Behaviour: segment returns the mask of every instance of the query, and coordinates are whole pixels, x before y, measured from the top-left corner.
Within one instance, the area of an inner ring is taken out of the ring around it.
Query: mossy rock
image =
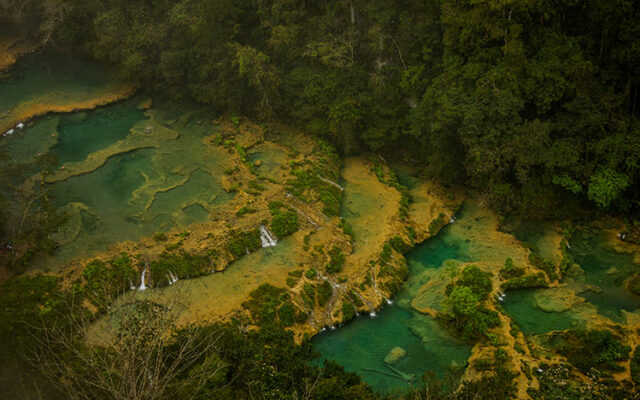
[[[388,364],[394,364],[398,362],[398,361],[406,356],[406,352],[403,348],[399,347],[395,347],[384,357],[384,362]]]

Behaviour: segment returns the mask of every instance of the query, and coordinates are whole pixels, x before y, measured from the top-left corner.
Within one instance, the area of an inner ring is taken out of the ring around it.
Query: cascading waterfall
[[[324,276],[318,271],[317,273],[320,278],[324,281],[328,282],[332,289],[332,294],[331,299],[327,302],[327,306],[325,309],[325,317],[327,320],[332,321],[332,308],[334,303],[337,296],[337,292],[340,288],[344,287],[334,282],[330,279]],[[336,328],[334,325],[329,326],[332,330]]]
[[[261,243],[263,248],[270,247],[274,247],[277,245],[277,241],[271,234],[267,228],[262,225],[259,226]]]
[[[143,291],[147,289],[147,287],[145,284],[145,275],[147,271],[147,266],[145,263],[145,267],[141,274],[141,282],[139,288],[138,286],[138,290]]]
[[[375,317],[377,315],[374,308],[369,301],[368,301],[354,289],[352,289],[353,293],[362,301],[367,305],[370,311],[370,315],[371,317]]]
[[[375,273],[372,271],[371,275],[373,284],[373,288],[375,293],[383,298],[386,302],[386,303],[390,305],[393,304],[393,301],[388,298],[378,290],[377,285],[377,283],[375,277]]]
[[[169,273],[167,277],[169,282],[169,285],[171,285],[178,281],[178,279],[176,275],[174,275],[172,271],[169,271]]]
[[[342,191],[344,191],[344,189],[342,186],[335,182],[325,178],[317,174],[317,176],[320,180],[333,186],[336,187]]]

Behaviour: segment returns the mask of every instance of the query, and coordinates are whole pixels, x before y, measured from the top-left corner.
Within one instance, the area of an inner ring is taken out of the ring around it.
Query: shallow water
[[[33,160],[39,155],[51,154],[58,161],[54,168],[71,171],[89,164],[87,172],[54,183],[49,186],[54,206],[69,216],[67,222],[54,237],[61,244],[53,259],[38,260],[43,264],[60,266],[79,256],[91,256],[120,241],[140,239],[157,231],[166,231],[173,228],[185,228],[191,224],[204,221],[215,207],[232,199],[234,195],[224,191],[219,182],[228,154],[215,146],[203,142],[206,136],[215,132],[212,114],[203,109],[172,102],[163,102],[154,110],[153,120],[137,107],[141,98],[134,98],[89,111],[40,117],[23,130],[2,139],[0,149],[12,155],[11,163],[25,165],[22,169],[32,175],[40,172]],[[107,157],[105,164],[92,166],[91,159],[100,152]],[[142,134],[146,125],[165,131],[146,135]]]
[[[374,389],[384,392],[408,387],[409,383],[395,376],[383,361],[388,352],[396,346],[402,347],[408,355],[393,366],[406,374],[415,374],[414,384],[420,384],[420,379],[426,371],[431,370],[440,375],[447,373],[450,366],[464,366],[470,354],[471,347],[456,340],[432,318],[417,311],[411,307],[411,302],[417,294],[420,287],[429,279],[425,274],[429,269],[439,268],[449,260],[467,261],[471,260],[470,248],[464,237],[458,235],[452,224],[442,230],[436,237],[429,239],[406,255],[410,270],[410,276],[392,304],[379,311],[377,317],[373,318],[367,315],[361,316],[335,330],[328,330],[318,335],[313,339],[315,348],[321,355],[322,359],[331,359],[344,366],[346,370],[359,373]]]
[[[629,294],[623,287],[624,280],[640,270],[640,266],[633,263],[631,255],[617,252],[607,245],[606,240],[603,233],[596,230],[583,230],[576,231],[570,242],[571,247],[567,249],[569,253],[584,271],[584,283],[601,288],[601,294],[593,291],[587,291],[581,294],[586,300],[597,307],[599,313],[617,322],[623,322],[621,310],[632,311],[640,309],[640,298]]]
[[[262,284],[267,283],[280,287],[284,286],[289,272],[297,268],[298,263],[305,255],[302,244],[290,236],[279,241],[276,247],[262,248],[235,261],[224,271],[197,278],[180,280],[171,286],[159,288],[142,292],[137,291],[130,293],[140,299],[149,299],[162,302],[178,302],[181,311],[178,317],[180,323],[199,321],[215,316],[224,316],[236,310],[239,304],[247,298],[250,292]]]
[[[57,129],[58,139],[56,145],[51,148],[51,153],[57,157],[59,163],[63,164],[73,161],[82,161],[91,153],[105,148],[119,140],[125,139],[132,127],[139,121],[144,120],[144,113],[135,106],[136,99],[124,101],[107,107],[100,108],[91,112],[80,112],[61,116]]]
[[[535,296],[541,292],[539,289],[520,289],[522,290],[509,291],[504,302],[502,304],[509,315],[513,317],[519,328],[526,334],[542,334],[557,330],[563,330],[575,328],[583,326],[583,322],[578,315],[570,310],[559,312],[550,312],[542,310],[538,305]]]
[[[6,113],[21,103],[51,94],[66,95],[73,94],[84,96],[97,88],[113,83],[115,76],[106,67],[94,62],[86,61],[76,56],[72,56],[50,50],[45,50],[20,57],[16,64],[12,67],[9,74],[3,75],[0,79],[0,114]]]

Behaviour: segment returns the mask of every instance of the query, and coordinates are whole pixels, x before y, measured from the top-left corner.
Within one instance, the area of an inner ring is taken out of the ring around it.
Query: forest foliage
[[[287,121],[334,142],[344,154],[370,149],[423,163],[426,174],[451,184],[463,182],[483,190],[496,206],[537,215],[551,215],[581,204],[624,212],[637,211],[639,205],[640,135],[638,90],[640,86],[640,5],[632,0],[552,0],[461,1],[445,0],[394,0],[390,1],[334,0],[315,2],[296,0],[136,0],[103,2],[96,0],[27,0],[0,2],[0,27],[62,47],[81,49],[92,56],[116,65],[124,77],[177,97],[190,97],[213,106],[218,110]]]

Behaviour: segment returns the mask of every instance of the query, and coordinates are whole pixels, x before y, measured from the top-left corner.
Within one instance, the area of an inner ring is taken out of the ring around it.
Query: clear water
[[[564,281],[590,304],[596,307],[599,314],[619,323],[625,322],[621,310],[632,312],[640,309],[640,299],[628,293],[623,286],[625,279],[640,270],[640,266],[633,263],[632,255],[617,252],[608,245],[603,233],[594,229],[584,228],[575,233],[570,242],[570,247],[566,249],[569,254],[585,273],[575,277],[569,277]],[[574,327],[584,323],[575,310],[559,312],[546,312],[536,305],[535,296],[541,294],[542,290],[520,290],[509,292],[503,306],[525,333],[536,334]],[[529,243],[544,256],[546,250],[549,255],[552,249],[548,249],[544,239],[547,230],[553,228],[539,221],[526,221],[519,224],[514,232],[519,239]],[[543,292],[551,297],[554,293],[554,289],[548,289]],[[587,290],[586,285],[594,286],[598,290]]]
[[[136,99],[122,102],[90,112],[80,112],[61,116],[57,129],[58,139],[56,145],[51,148],[51,153],[57,156],[59,164],[63,164],[74,161],[82,161],[91,153],[105,148],[119,140],[125,139],[132,127],[138,122],[144,119],[144,113],[135,106]]]
[[[408,354],[393,367],[407,374],[414,374],[416,378],[413,383],[418,385],[423,374],[430,369],[441,375],[449,371],[450,366],[464,366],[470,354],[471,347],[458,341],[429,316],[422,314],[411,307],[411,302],[417,294],[419,288],[429,279],[423,274],[427,269],[439,268],[448,260],[469,261],[472,256],[468,245],[463,238],[459,237],[452,225],[443,229],[436,237],[429,239],[406,255],[410,269],[410,276],[392,305],[387,306],[379,312],[377,317],[361,316],[334,331],[328,330],[314,337],[313,342],[322,359],[331,359],[344,366],[347,371],[357,372],[376,390],[384,392],[410,387],[409,383],[395,376],[383,361],[390,350],[397,346],[402,347]]]
[[[40,171],[33,160],[40,155],[51,154],[57,161],[57,168],[66,167],[70,172],[98,152],[110,154],[105,163],[86,173],[49,185],[54,206],[70,217],[55,238],[61,245],[53,259],[40,260],[45,266],[54,263],[60,266],[79,256],[90,256],[120,241],[139,239],[154,232],[184,227],[206,220],[214,208],[232,199],[233,195],[224,191],[219,182],[229,155],[221,149],[205,142],[206,137],[215,132],[212,114],[205,109],[174,102],[160,102],[151,118],[137,107],[140,98],[134,98],[90,111],[45,116],[37,119],[25,128],[0,140],[0,150],[11,155],[11,164],[21,166],[22,176],[16,176],[16,182]],[[140,133],[147,125],[173,133],[142,138]],[[131,134],[132,129],[137,130],[138,134]],[[121,148],[132,149],[123,153]]]
[[[114,82],[114,76],[106,67],[91,61],[86,61],[80,58],[51,50],[45,50],[20,57],[16,64],[11,68],[10,73],[0,76],[0,113],[5,113],[24,101],[44,96],[49,93],[78,93],[89,92],[96,87],[105,86]]]
[[[624,321],[620,310],[633,311],[640,309],[640,298],[632,295],[625,290],[623,286],[624,280],[640,270],[640,266],[633,263],[631,255],[617,252],[606,244],[606,240],[600,231],[583,229],[576,232],[570,242],[569,254],[573,257],[574,261],[579,264],[584,271],[584,279],[586,284],[595,285],[601,289],[601,294],[590,291],[581,294],[586,300],[597,307],[599,313],[617,322]],[[617,272],[611,273],[610,268],[615,268]]]
[[[558,330],[564,330],[578,327],[583,325],[584,321],[579,318],[577,314],[569,310],[561,312],[548,312],[543,310],[538,306],[535,298],[536,294],[540,294],[541,291],[537,289],[522,289],[520,290],[510,291],[502,304],[505,309],[514,319],[519,328],[526,334],[542,334]]]

